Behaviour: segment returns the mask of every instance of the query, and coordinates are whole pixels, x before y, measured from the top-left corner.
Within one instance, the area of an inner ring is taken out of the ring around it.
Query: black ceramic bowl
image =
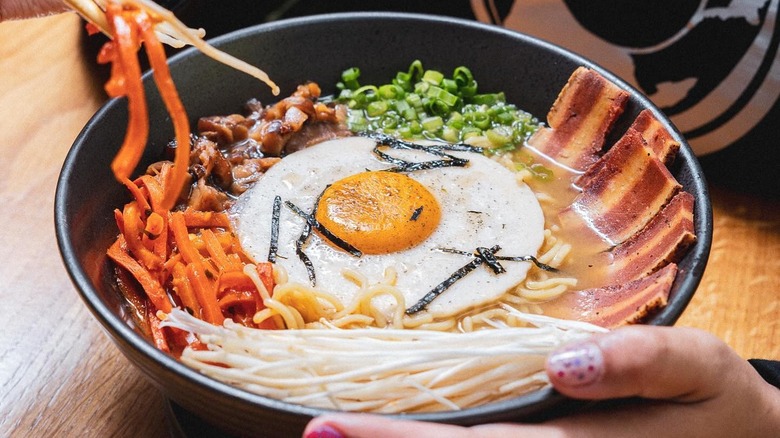
[[[711,215],[706,186],[696,159],[682,137],[650,101],[609,72],[583,58],[537,39],[496,27],[451,18],[389,13],[350,13],[295,19],[257,26],[225,35],[211,42],[219,48],[264,69],[280,85],[283,95],[294,91],[296,85],[308,80],[317,81],[328,94],[344,69],[359,65],[364,83],[384,82],[417,58],[427,67],[449,72],[458,65],[470,66],[483,92],[505,90],[507,100],[543,119],[555,98],[575,68],[582,65],[593,68],[631,93],[625,116],[616,128],[616,136],[623,132],[641,109],[650,108],[682,145],[672,171],[687,191],[695,195],[695,229],[699,240],[679,265],[680,270],[671,292],[669,305],[652,319],[651,324],[672,325],[689,302],[703,274],[711,240]],[[127,115],[125,99],[113,99],[97,112],[77,138],[63,166],[56,194],[56,232],[63,260],[80,295],[121,351],[174,402],[193,414],[205,413],[224,430],[258,436],[298,436],[309,419],[324,411],[286,403],[245,392],[202,375],[159,351],[134,329],[108,267],[105,252],[117,233],[112,210],[128,201],[126,189],[115,181],[108,166],[122,141]],[[246,100],[255,96],[265,103],[275,101],[268,88],[256,80],[217,63],[191,49],[175,56],[169,61],[173,77],[192,122],[200,116],[238,112]],[[543,390],[513,399],[463,411],[408,415],[409,418],[467,425],[497,421],[530,420],[563,412],[565,399],[551,390]],[[151,125],[149,144],[141,168],[158,159],[166,143],[174,136],[169,118],[150,77],[145,75]]]

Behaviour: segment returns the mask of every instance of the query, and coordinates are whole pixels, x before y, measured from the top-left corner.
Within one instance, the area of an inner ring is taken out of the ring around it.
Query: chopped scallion
[[[540,123],[529,114],[506,102],[506,97],[503,92],[491,93],[478,93],[477,83],[470,69],[463,66],[455,68],[450,78],[436,70],[425,70],[420,60],[414,60],[407,71],[399,71],[388,84],[359,85],[360,69],[356,67],[345,70],[338,85],[339,92],[336,101],[347,104],[349,111],[347,122],[350,129],[356,132],[365,131],[378,131],[408,139],[437,139],[455,143],[476,136],[486,137],[492,147],[488,153],[501,153],[513,151],[538,129]],[[531,169],[532,163],[521,163],[533,173],[546,174],[544,169]]]

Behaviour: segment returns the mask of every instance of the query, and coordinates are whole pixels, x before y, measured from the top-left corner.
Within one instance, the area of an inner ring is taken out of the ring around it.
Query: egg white
[[[409,176],[426,186],[438,200],[441,208],[441,223],[423,243],[409,249],[388,254],[367,255],[357,258],[325,242],[314,232],[303,249],[312,262],[316,273],[317,287],[338,297],[346,306],[359,289],[341,273],[346,268],[359,272],[372,284],[381,282],[386,268],[394,268],[397,273],[397,287],[403,294],[408,308],[473,258],[467,256],[439,251],[444,248],[473,252],[479,247],[501,246],[499,255],[514,256],[536,255],[543,241],[544,221],[542,210],[533,192],[516,178],[514,173],[481,154],[469,152],[454,152],[450,154],[470,160],[466,167],[448,167],[410,172]],[[324,142],[289,155],[275,165],[250,189],[242,195],[232,210],[234,226],[246,251],[259,262],[267,260],[271,239],[272,212],[275,195],[293,203],[307,213],[311,213],[319,196],[328,185],[342,178],[368,170],[383,170],[393,166],[375,157],[375,140],[361,137],[352,137]],[[506,273],[495,274],[484,264],[456,282],[426,308],[436,318],[452,316],[468,309],[493,302],[524,279],[530,266],[528,262],[502,261]],[[295,252],[295,243],[304,228],[304,220],[283,205],[280,217],[277,264],[287,269],[290,281],[309,284],[306,268]],[[417,161],[427,161],[439,158],[423,152],[390,150],[389,154]],[[388,315],[392,314],[396,303],[388,297],[376,297],[375,305]]]

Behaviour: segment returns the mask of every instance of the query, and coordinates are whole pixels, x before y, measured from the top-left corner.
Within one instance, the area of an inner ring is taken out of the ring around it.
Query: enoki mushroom
[[[506,305],[507,311],[528,323],[529,327],[505,327],[465,333],[442,332],[425,330],[363,329],[258,330],[245,327],[226,319],[222,327],[209,324],[175,308],[161,324],[195,333],[208,350],[186,348],[181,357],[182,362],[210,377],[255,393],[289,402],[330,409],[385,413],[392,413],[445,410],[457,410],[514,397],[549,384],[544,369],[545,357],[554,349],[563,344],[607,330],[590,324],[522,313]]]

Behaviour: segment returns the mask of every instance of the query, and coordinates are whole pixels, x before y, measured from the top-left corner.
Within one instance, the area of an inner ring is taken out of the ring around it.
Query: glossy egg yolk
[[[316,220],[335,235],[366,254],[385,254],[410,248],[424,241],[438,226],[441,216],[441,211],[437,200],[427,188],[415,180],[403,174],[384,171],[368,171],[349,176],[335,182],[323,192],[316,210]]]

